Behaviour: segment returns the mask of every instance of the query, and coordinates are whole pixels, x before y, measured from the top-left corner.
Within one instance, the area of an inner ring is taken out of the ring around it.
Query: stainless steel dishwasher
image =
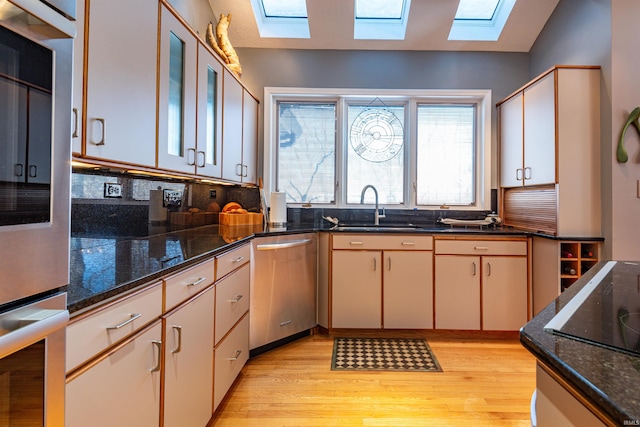
[[[310,329],[317,325],[316,310],[316,289],[317,239],[315,233],[297,234],[255,238],[252,244],[250,323],[250,345],[251,355],[256,355],[310,333]]]

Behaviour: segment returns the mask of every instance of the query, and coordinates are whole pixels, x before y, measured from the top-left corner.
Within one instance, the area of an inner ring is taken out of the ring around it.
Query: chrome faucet
[[[366,185],[363,189],[361,193],[361,199],[360,203],[363,204],[364,202],[364,198],[366,191],[370,188],[374,191],[375,199],[374,223],[374,225],[379,225],[379,218],[385,218],[386,216],[384,213],[384,207],[383,209],[383,213],[381,216],[379,213],[379,202],[377,189],[372,185]]]

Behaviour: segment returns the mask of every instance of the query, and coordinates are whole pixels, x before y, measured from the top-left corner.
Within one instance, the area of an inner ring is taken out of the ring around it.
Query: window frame
[[[277,152],[278,146],[277,123],[278,101],[299,102],[336,102],[336,149],[335,166],[336,190],[334,203],[311,205],[315,207],[353,209],[370,205],[346,204],[346,148],[348,131],[345,114],[346,103],[359,103],[364,99],[371,103],[372,98],[393,106],[406,101],[405,114],[405,161],[403,205],[379,205],[388,209],[437,210],[442,209],[440,205],[417,205],[415,186],[417,178],[417,110],[419,104],[432,103],[476,105],[476,147],[475,181],[476,203],[468,206],[452,205],[457,210],[490,210],[491,202],[491,155],[492,139],[491,126],[492,118],[491,89],[425,89],[421,90],[308,88],[288,87],[264,87],[263,170],[265,192],[277,191]],[[302,207],[303,203],[288,203],[288,207]]]

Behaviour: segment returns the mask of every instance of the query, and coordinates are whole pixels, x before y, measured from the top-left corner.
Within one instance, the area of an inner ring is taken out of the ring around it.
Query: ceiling
[[[528,52],[560,0],[522,0],[516,1],[510,16],[498,41],[493,42],[479,41],[451,41],[447,39],[459,3],[454,0],[412,0],[405,38],[404,40],[353,40],[354,0],[306,0],[311,38],[306,39],[260,38],[250,0],[209,0],[215,16],[230,13],[232,17],[228,32],[229,38],[234,48],[315,49],[346,50],[412,50]]]

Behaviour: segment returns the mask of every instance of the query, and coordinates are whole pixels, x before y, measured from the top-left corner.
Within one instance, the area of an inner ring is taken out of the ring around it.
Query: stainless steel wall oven
[[[72,57],[75,26],[72,20],[75,2],[67,0],[0,0],[0,426],[64,426],[65,328],[69,315],[66,306],[66,288],[69,279],[70,181]]]

